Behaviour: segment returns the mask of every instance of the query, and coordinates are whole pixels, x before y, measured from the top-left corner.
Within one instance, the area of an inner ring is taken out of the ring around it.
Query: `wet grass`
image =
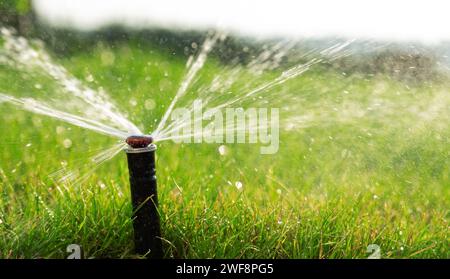
[[[423,84],[412,87],[384,76],[343,75],[322,66],[281,86],[280,91],[297,93],[298,116],[309,115],[308,121],[299,128],[281,132],[279,152],[273,155],[259,155],[259,145],[227,144],[225,156],[218,152],[219,144],[177,144],[163,141],[158,147],[157,159],[161,216],[166,257],[183,258],[367,258],[367,246],[374,243],[380,247],[382,258],[449,258],[450,161],[450,97],[448,84]],[[86,182],[80,185],[64,185],[51,180],[48,175],[62,167],[82,167],[87,161],[88,156],[115,143],[113,139],[41,116],[17,110],[10,105],[0,104],[0,258],[62,258],[67,256],[66,247],[72,243],[81,244],[87,257],[134,257],[130,216],[131,210],[125,154],[120,154],[97,170]],[[185,59],[162,51],[142,49],[131,43],[113,48],[100,45],[91,53],[80,53],[57,60],[83,81],[91,74],[96,81],[86,83],[94,88],[103,87],[136,124],[141,124],[146,131],[152,130],[168,105],[178,86],[184,71]],[[46,86],[46,81],[23,76],[7,68],[0,68],[0,91],[18,95],[39,94],[34,83],[39,82]],[[215,63],[208,63],[205,73],[216,73],[220,66]],[[268,73],[258,78],[268,79],[277,74]],[[236,187],[236,182],[242,183],[242,188]]]

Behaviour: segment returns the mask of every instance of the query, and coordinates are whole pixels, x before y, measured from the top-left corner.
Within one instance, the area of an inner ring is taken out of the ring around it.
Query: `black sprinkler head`
[[[143,135],[131,135],[133,136],[129,136],[125,141],[130,147],[135,148],[145,148],[150,145],[153,141],[153,139],[151,136]]]
[[[140,255],[144,255],[148,258],[161,258],[164,256],[161,238],[160,219],[158,208],[157,181],[156,175],[155,156],[156,145],[152,144],[153,138],[148,135],[133,135],[128,137],[125,141],[129,146],[125,151],[127,155],[133,213],[132,218],[134,232],[135,252]]]

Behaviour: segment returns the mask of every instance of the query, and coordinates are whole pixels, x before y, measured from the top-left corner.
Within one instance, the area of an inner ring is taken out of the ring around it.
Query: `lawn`
[[[438,81],[410,85],[384,75],[344,74],[323,64],[267,92],[268,103],[273,107],[295,106],[288,111],[281,113],[281,120],[286,129],[280,130],[280,149],[275,155],[260,155],[258,145],[242,144],[225,144],[226,154],[219,153],[219,144],[177,144],[170,141],[158,143],[157,169],[161,218],[166,258],[367,258],[369,244],[379,245],[382,258],[449,258],[450,158],[450,82]],[[90,170],[89,156],[114,144],[117,140],[46,117],[19,110],[9,104],[0,104],[0,258],[67,258],[66,246],[73,243],[81,245],[86,257],[105,258],[134,258],[131,219],[131,205],[125,152],[121,153],[95,170],[83,183],[58,183],[50,175],[63,167],[69,169],[80,168],[82,174]],[[147,131],[154,129],[178,88],[185,70],[186,58],[156,47],[143,47],[132,41],[112,46],[100,43],[92,49],[54,58],[88,86],[104,88],[121,110],[127,112],[129,119]],[[58,98],[57,89],[40,73],[25,75],[19,70],[0,64],[0,92],[16,96],[32,96],[43,93]],[[217,73],[225,75],[232,71],[213,58],[208,61],[186,98],[190,98]],[[275,69],[256,77],[242,75],[232,90],[246,90],[245,84],[273,79],[280,71]],[[255,105],[249,102],[242,106]]]

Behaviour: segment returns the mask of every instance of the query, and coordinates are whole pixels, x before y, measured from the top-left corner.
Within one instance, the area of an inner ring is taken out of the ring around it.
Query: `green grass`
[[[368,244],[379,244],[382,258],[449,258],[450,159],[449,86],[446,82],[411,87],[383,76],[341,75],[322,66],[280,86],[278,92],[296,92],[271,99],[275,106],[293,105],[289,98],[295,96],[297,116],[310,115],[311,119],[305,127],[281,132],[280,151],[273,155],[260,155],[258,145],[227,145],[228,154],[222,157],[218,151],[219,144],[177,144],[165,141],[158,145],[157,158],[161,217],[166,257],[172,258],[366,258]],[[87,257],[133,258],[131,210],[125,154],[120,154],[97,170],[86,182],[80,185],[62,185],[54,182],[47,176],[67,163],[68,168],[85,165],[88,155],[113,144],[116,140],[45,117],[21,111],[7,104],[0,104],[0,258],[63,258],[67,256],[66,247],[72,243],[81,244]],[[93,52],[76,54],[56,60],[81,80],[91,73],[97,81],[88,84],[95,88],[102,86],[132,121],[151,131],[174,95],[184,72],[185,59],[160,50],[142,49],[132,42],[110,49],[100,44]],[[0,65],[0,90],[17,96],[37,94],[51,88],[51,84],[37,76],[23,76],[7,67]],[[210,60],[202,77],[208,81],[222,66]],[[258,80],[268,80],[278,74],[272,71],[261,76]],[[151,99],[158,105],[153,109],[145,108],[145,101]],[[65,138],[73,141],[70,148],[63,148]],[[45,87],[40,91],[33,87],[37,80]],[[250,77],[241,77],[241,84],[251,83]],[[237,180],[243,183],[241,191],[234,186]],[[381,109],[369,109],[381,101]],[[111,64],[111,52],[115,58]]]

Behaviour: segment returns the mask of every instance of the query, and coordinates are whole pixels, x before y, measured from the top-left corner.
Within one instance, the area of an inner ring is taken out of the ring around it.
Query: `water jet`
[[[158,209],[157,184],[155,164],[155,153],[156,147],[151,136],[139,135],[134,135],[128,137],[125,141],[129,146],[125,149],[127,156],[133,213],[133,223],[135,246],[135,253],[146,256],[149,258],[162,258],[163,254],[161,236],[160,221]]]

